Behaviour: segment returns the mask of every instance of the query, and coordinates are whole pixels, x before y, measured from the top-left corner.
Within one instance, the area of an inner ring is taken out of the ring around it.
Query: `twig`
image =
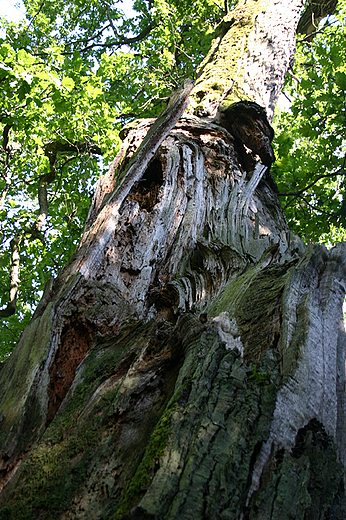
[[[307,186],[300,190],[292,192],[280,192],[279,191],[278,196],[299,196],[306,191],[312,187],[320,180],[324,178],[329,178],[345,174],[344,165],[338,170],[338,171],[327,174],[323,174],[319,176]],[[345,164],[345,160],[344,158],[344,162]]]

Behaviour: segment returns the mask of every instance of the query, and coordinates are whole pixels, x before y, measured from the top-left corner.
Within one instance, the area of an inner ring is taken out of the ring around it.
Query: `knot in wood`
[[[220,114],[220,124],[226,128],[234,137],[239,145],[244,145],[252,151],[252,153],[259,156],[263,164],[269,167],[274,162],[275,158],[271,143],[274,136],[274,132],[269,122],[264,108],[254,102],[248,101],[241,101],[231,105]]]

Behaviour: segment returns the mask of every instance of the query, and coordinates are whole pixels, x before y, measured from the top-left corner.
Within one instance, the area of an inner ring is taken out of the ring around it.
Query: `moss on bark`
[[[254,28],[258,14],[263,11],[268,4],[268,0],[249,0],[245,6],[243,2],[226,16],[218,27],[209,52],[197,71],[198,78],[191,94],[191,105],[189,110],[196,115],[213,115],[208,112],[208,107],[214,107],[220,103],[219,109],[221,112],[234,103],[245,99],[252,100],[244,95],[243,79],[244,71],[244,62],[247,52],[247,43],[249,36]]]

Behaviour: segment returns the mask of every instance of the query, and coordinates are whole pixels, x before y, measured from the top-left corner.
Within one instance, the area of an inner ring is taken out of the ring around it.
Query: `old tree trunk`
[[[345,519],[344,471],[345,459],[345,335],[342,322],[346,261],[344,244],[329,251],[317,244],[306,247],[287,227],[269,169],[273,156],[271,146],[272,131],[269,124],[286,72],[294,54],[294,37],[304,0],[245,0],[224,19],[192,91],[188,80],[157,121],[143,121],[124,132],[124,144],[107,175],[98,184],[80,246],[59,278],[48,284],[43,299],[14,352],[0,371],[1,519],[278,519]]]

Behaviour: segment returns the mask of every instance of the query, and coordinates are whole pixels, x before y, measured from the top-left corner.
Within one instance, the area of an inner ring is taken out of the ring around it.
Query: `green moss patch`
[[[164,450],[168,443],[168,439],[170,432],[172,417],[181,394],[191,386],[192,379],[190,378],[180,387],[167,406],[151,436],[143,457],[129,485],[124,498],[115,514],[111,518],[111,520],[119,520],[137,503],[149,486],[155,474],[159,467],[159,459],[164,455]]]
[[[266,2],[258,0],[247,1],[246,6],[241,5],[228,14],[223,20],[216,31],[216,36],[212,43],[211,49],[197,72],[200,76],[191,94],[191,111],[198,115],[199,110],[211,103],[217,101],[228,92],[222,100],[221,111],[235,102],[246,99],[243,88],[243,63],[246,52],[248,38],[254,27],[258,14],[265,8]]]
[[[209,316],[216,316],[222,312],[227,311],[236,318],[238,329],[240,333],[244,347],[244,358],[245,362],[259,363],[263,351],[277,347],[280,340],[283,299],[283,293],[294,265],[295,261],[279,265],[274,265],[259,269],[260,263],[247,271],[229,283],[209,310]]]

